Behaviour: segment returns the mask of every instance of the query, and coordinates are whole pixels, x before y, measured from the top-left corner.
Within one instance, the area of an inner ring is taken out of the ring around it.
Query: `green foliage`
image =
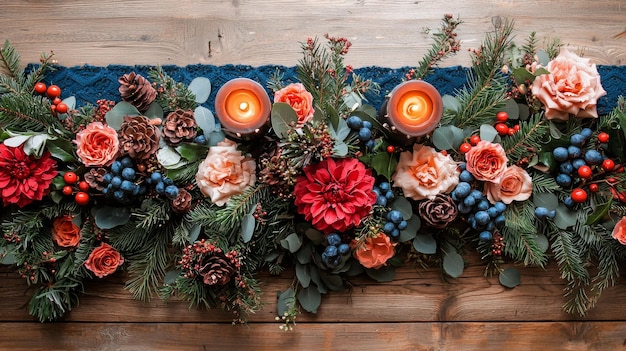
[[[414,79],[422,79],[428,74],[432,72],[434,66],[440,61],[455,54],[461,48],[456,38],[457,34],[455,30],[463,22],[458,19],[454,19],[449,15],[445,15],[441,21],[441,26],[431,36],[433,41],[427,53],[423,56],[414,72]]]
[[[166,73],[161,66],[159,66],[149,71],[149,78],[152,83],[156,83],[161,89],[157,89],[157,97],[155,101],[166,110],[173,110],[177,108],[194,110],[197,105],[195,94],[185,85],[176,81]]]
[[[28,94],[5,94],[0,96],[0,128],[8,130],[12,130],[24,132],[28,131],[33,132],[48,133],[63,133],[64,129],[58,119],[52,115],[49,102],[45,97]]]
[[[534,205],[530,201],[526,202],[509,205],[505,213],[506,225],[502,228],[501,233],[506,244],[504,247],[504,253],[515,260],[523,262],[526,265],[534,265],[543,267],[547,263],[548,257],[537,242],[537,228],[533,222],[534,217]]]
[[[520,121],[520,130],[513,135],[503,139],[502,144],[510,163],[514,164],[525,158],[529,161],[532,156],[540,151],[542,146],[546,144],[549,140],[549,127],[547,122],[541,115],[537,114],[529,119],[528,121]]]

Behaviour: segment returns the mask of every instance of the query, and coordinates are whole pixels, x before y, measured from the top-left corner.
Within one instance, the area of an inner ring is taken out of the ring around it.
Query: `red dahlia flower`
[[[306,220],[311,222],[315,228],[327,234],[335,231],[343,232],[359,224],[363,218],[369,213],[377,198],[376,194],[372,191],[375,180],[371,175],[371,171],[356,159],[343,159],[335,160],[328,158],[316,164],[312,164],[304,168],[304,176],[299,177],[296,183],[294,191],[296,205],[300,214],[304,215]]]
[[[28,205],[35,201],[42,200],[43,196],[47,194],[53,179],[57,174],[56,167],[56,162],[50,157],[50,153],[46,151],[39,160],[25,154],[23,147],[10,147],[0,143],[0,197],[2,198],[4,206],[11,204],[15,204],[20,207]]]

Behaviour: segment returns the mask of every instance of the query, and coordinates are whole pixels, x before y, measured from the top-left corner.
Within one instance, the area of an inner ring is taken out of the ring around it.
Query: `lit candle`
[[[237,78],[229,81],[221,87],[217,93],[215,101],[215,108],[217,116],[226,134],[233,136],[240,139],[250,139],[260,134],[269,124],[269,120],[271,108],[271,103],[268,95],[264,88],[258,83],[248,78]]]
[[[424,81],[418,80],[412,80],[402,83],[392,90],[387,105],[387,116],[393,128],[406,135],[407,138],[421,136],[429,133],[436,127],[441,119],[443,112],[443,104],[442,99],[438,91],[430,84]]]

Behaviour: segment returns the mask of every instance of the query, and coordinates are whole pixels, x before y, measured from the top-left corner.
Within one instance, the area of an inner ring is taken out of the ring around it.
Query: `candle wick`
[[[239,106],[239,109],[242,111],[247,111],[249,107],[249,104],[246,102],[241,102]]]
[[[411,104],[409,107],[409,113],[413,114],[419,111],[420,107],[416,104]]]

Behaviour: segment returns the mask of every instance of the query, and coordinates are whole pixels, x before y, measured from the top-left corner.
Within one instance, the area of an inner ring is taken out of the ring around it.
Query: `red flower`
[[[376,194],[372,191],[375,181],[370,172],[362,163],[355,159],[345,159],[335,160],[328,158],[316,164],[310,165],[304,168],[304,176],[299,177],[294,189],[295,201],[299,213],[305,216],[306,220],[311,222],[315,228],[326,233],[330,233],[334,231],[343,232],[350,228],[359,224],[362,218],[366,216],[370,211],[377,198]]]
[[[11,204],[17,204],[20,208],[33,203],[31,202],[42,200],[43,196],[47,194],[51,183],[53,179],[57,174],[56,167],[56,162],[50,158],[50,153],[46,151],[41,158],[37,159],[30,157],[23,151],[23,147],[14,148],[0,143],[0,197],[2,198],[4,206]]]

